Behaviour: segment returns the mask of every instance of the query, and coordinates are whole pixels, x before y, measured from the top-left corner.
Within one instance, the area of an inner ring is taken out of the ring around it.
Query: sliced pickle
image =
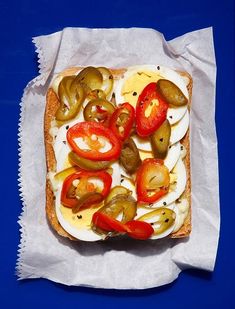
[[[91,91],[95,89],[100,89],[102,85],[103,79],[101,72],[99,72],[96,68],[92,67],[85,67],[76,77],[76,81],[80,83],[84,88],[87,93],[88,90]]]
[[[102,207],[98,210],[101,212],[113,218],[117,218],[119,216],[118,215],[122,214],[122,219],[120,220],[123,224],[131,220],[135,217],[137,208],[137,203],[135,199],[128,193],[129,194],[121,194],[117,195],[111,199],[109,203],[107,203]]]
[[[84,100],[85,96],[84,91],[80,84],[76,81],[74,76],[65,76],[61,81],[59,85],[58,91],[58,95],[60,102],[60,106],[56,112],[55,116],[57,121],[66,121],[72,119],[77,115]]]
[[[102,170],[108,168],[109,166],[112,162],[110,161],[94,161],[78,156],[75,152],[71,151],[68,155],[69,160],[72,165],[75,165],[81,168],[89,171],[96,170]]]
[[[167,230],[172,227],[175,221],[176,215],[174,211],[170,209],[161,207],[148,213],[147,213],[136,220],[143,221],[144,221],[151,224],[154,229],[154,234],[152,235],[157,235],[161,234]]]
[[[164,79],[160,79],[157,83],[157,88],[161,95],[165,100],[168,103],[175,106],[182,106],[187,104],[188,102],[188,100],[180,89],[172,82],[168,80]]]
[[[91,121],[100,122],[103,124],[108,126],[110,118],[113,113],[115,109],[115,108],[112,103],[104,99],[97,99],[90,101],[86,106],[83,112],[84,117],[86,121]]]
[[[120,158],[120,162],[126,171],[126,172],[131,174],[135,172],[140,165],[141,163],[139,152],[132,138],[130,138],[127,140],[123,142]]]
[[[106,99],[106,93],[101,89],[95,89],[93,90],[89,92],[88,91],[87,97],[89,100],[100,99]]]
[[[114,187],[113,187],[108,195],[105,200],[105,203],[109,203],[113,198],[119,195],[127,195],[131,194],[131,191],[126,188],[122,186],[116,186]]]
[[[68,168],[63,170],[57,173],[54,177],[55,180],[59,182],[63,182],[68,176],[74,173],[79,171],[81,169],[77,167],[70,167]]]
[[[113,76],[111,72],[111,71],[104,67],[98,67],[97,70],[102,74],[103,78],[103,82],[101,90],[102,89],[105,93],[107,97],[111,92],[113,88],[113,82],[114,84]]]
[[[79,212],[80,210],[102,202],[104,198],[103,195],[97,192],[91,192],[83,195],[78,201],[77,205],[72,208],[72,212],[75,213]]]
[[[151,137],[151,142],[152,148],[155,158],[164,159],[166,156],[168,151],[171,133],[171,127],[169,121],[166,119],[160,127],[155,131]]]

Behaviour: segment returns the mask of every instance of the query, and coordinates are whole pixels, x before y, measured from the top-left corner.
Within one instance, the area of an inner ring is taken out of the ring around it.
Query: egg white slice
[[[154,210],[152,207],[138,207],[137,210],[136,220],[138,220],[138,218]],[[174,230],[175,225],[174,223],[171,227],[162,233],[157,235],[153,235],[149,238],[152,239],[159,239],[167,236],[172,233],[173,229]],[[173,203],[163,207],[166,208],[170,209],[174,211],[175,207],[175,203]],[[148,219],[144,220],[145,222],[149,223],[153,222],[153,218]],[[152,226],[153,228],[155,227],[153,226]]]
[[[172,108],[174,107],[169,107],[167,111],[167,118],[171,126],[172,125],[176,123],[182,119],[185,114],[187,110],[187,105],[179,107]]]
[[[103,239],[101,235],[99,235],[94,232],[89,228],[82,228],[80,229],[76,228],[70,224],[69,223],[69,222],[65,220],[61,212],[60,208],[61,204],[60,202],[60,198],[62,186],[61,184],[58,188],[58,190],[56,193],[56,197],[55,204],[56,214],[59,222],[64,229],[65,230],[71,235],[77,239],[79,240],[88,241],[97,241]]]
[[[182,139],[186,133],[188,129],[189,125],[189,114],[188,109],[185,114],[181,120],[177,123],[175,125],[171,126],[171,130],[170,143],[171,145],[174,144]]]
[[[186,169],[184,164],[181,158],[179,158],[173,170],[173,171],[177,176],[177,182],[173,190],[169,192],[164,196],[152,205],[152,209],[160,207],[166,207],[166,205],[168,205],[176,201],[181,195],[184,191],[186,186],[187,178]]]
[[[170,146],[169,147],[168,152],[166,158],[164,160],[164,165],[167,166],[168,170],[171,171],[173,169],[177,162],[180,156],[181,152],[180,142],[178,142]]]
[[[121,180],[119,185],[120,185],[131,191],[132,191],[132,197],[136,200],[137,200],[136,189],[135,185],[134,185],[133,181],[130,177],[126,178],[128,177],[121,177]]]
[[[151,142],[150,144],[150,139],[149,137],[143,138],[142,138],[137,135],[133,135],[132,137],[136,145],[136,147],[140,150],[151,152],[152,151]]]

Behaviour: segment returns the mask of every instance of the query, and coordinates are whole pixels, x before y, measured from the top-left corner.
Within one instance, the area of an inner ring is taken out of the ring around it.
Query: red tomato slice
[[[110,120],[110,128],[116,136],[118,138],[122,140],[123,141],[128,137],[131,131],[134,122],[135,116],[135,111],[133,107],[133,106],[128,103],[123,103],[115,110]]]
[[[154,231],[153,227],[148,223],[143,221],[133,220],[128,222],[124,225],[126,226],[128,230],[127,232],[128,236],[129,236],[136,239],[145,240],[150,238]]]
[[[138,135],[144,137],[148,136],[153,133],[159,128],[166,118],[168,106],[168,103],[165,102],[157,91],[157,83],[149,83],[144,89],[140,95],[137,102],[136,111],[136,129]]]
[[[76,206],[78,204],[78,200],[80,200],[75,197],[72,197],[68,196],[68,194],[74,180],[81,179],[84,181],[84,179],[88,179],[92,177],[98,178],[102,180],[103,184],[103,188],[102,192],[99,192],[103,195],[104,199],[108,194],[110,190],[112,182],[112,178],[108,172],[102,171],[93,172],[85,171],[82,170],[70,175],[64,180],[61,193],[61,202],[64,206],[72,208]],[[85,194],[92,191],[90,189],[95,190],[95,188],[89,188],[89,186],[87,186],[84,190],[84,194]]]
[[[69,144],[74,152],[80,156],[87,159],[95,161],[100,160],[108,161],[117,159],[119,157],[121,150],[120,142],[113,132],[108,128],[99,123],[93,122],[80,122],[71,127],[67,132],[67,139]],[[93,140],[92,137],[94,135],[98,137],[102,137],[106,140],[111,144],[111,148],[107,151],[103,152],[99,151],[102,146],[98,140]],[[91,149],[83,149],[79,147],[75,141],[75,139],[80,137],[87,140],[89,145]]]

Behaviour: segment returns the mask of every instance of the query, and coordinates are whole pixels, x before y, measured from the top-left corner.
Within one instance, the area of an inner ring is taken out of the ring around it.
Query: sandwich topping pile
[[[191,228],[189,142],[189,108],[191,97],[191,77],[186,73],[154,65],[144,65],[118,69],[110,69],[103,67],[72,68],[57,75],[48,90],[45,117],[45,140],[48,172],[47,183],[47,216],[53,227],[61,235],[74,239],[89,241],[103,240],[113,236],[124,235],[137,239],[156,239],[168,236],[177,238],[189,236]]]

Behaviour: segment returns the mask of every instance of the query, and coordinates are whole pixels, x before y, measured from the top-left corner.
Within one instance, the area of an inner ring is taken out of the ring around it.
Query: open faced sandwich
[[[189,236],[191,230],[190,167],[189,125],[192,90],[192,79],[189,74],[157,65],[139,65],[121,69],[114,69],[102,67],[73,67],[56,75],[47,91],[44,126],[47,169],[46,200],[46,214],[51,225],[58,234],[72,240],[95,241],[122,235],[137,239],[157,239],[165,237],[177,238]]]

